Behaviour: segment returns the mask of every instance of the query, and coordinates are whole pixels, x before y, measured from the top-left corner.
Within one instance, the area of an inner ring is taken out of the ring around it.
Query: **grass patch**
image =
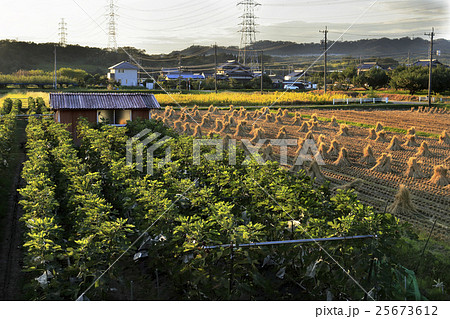
[[[422,255],[429,233],[420,232],[417,234],[408,234],[400,239],[396,247],[396,262],[411,270],[415,271],[420,290],[425,297],[431,300],[450,300],[450,296],[448,288],[450,284],[450,272],[447,270],[450,269],[450,243],[444,241],[431,238],[422,257]],[[433,287],[439,281],[444,283],[444,289]]]

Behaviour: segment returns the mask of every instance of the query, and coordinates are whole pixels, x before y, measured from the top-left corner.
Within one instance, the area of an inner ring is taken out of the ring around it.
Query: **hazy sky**
[[[340,39],[349,40],[385,37],[396,38],[405,36],[416,37],[430,31],[431,27],[436,28],[436,37],[450,39],[450,0],[333,0],[327,1],[283,0],[260,0],[256,10],[258,29],[257,40],[274,40],[304,42],[319,42],[323,36],[319,31],[328,26],[330,40],[337,40],[346,29],[355,23]],[[193,44],[210,45],[215,42],[219,45],[240,45],[239,25],[242,8],[237,6],[237,0],[116,0],[117,10],[117,38],[119,46],[134,46],[145,50],[149,53],[167,53],[173,50],[182,49]],[[16,39],[22,41],[47,42],[58,42],[58,24],[63,17],[67,23],[68,33],[68,43],[102,47],[106,47],[108,42],[108,0],[22,0],[18,1],[0,0],[3,4],[0,14],[0,39]]]

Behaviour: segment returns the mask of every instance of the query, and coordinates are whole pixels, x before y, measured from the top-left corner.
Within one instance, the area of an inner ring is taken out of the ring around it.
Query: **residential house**
[[[107,75],[108,80],[114,81],[120,83],[121,86],[138,86],[138,67],[128,62],[123,61],[109,68],[109,72]]]
[[[357,71],[357,75],[358,75],[362,72],[367,72],[372,69],[374,68],[378,69],[382,69],[382,67],[376,62],[365,62],[359,65],[358,64]]]
[[[413,66],[418,66],[429,67],[430,63],[430,59],[422,59],[420,60],[419,60],[414,63],[413,62]],[[432,62],[432,66],[433,68],[439,65],[444,65],[436,59],[433,59]]]
[[[218,67],[217,72],[218,76],[222,78],[233,79],[243,81],[248,81],[253,79],[254,75],[250,68],[242,64],[235,60],[229,60],[223,64]]]

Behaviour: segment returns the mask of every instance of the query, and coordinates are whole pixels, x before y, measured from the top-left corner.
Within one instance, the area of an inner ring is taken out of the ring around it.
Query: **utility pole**
[[[181,77],[182,79],[181,70],[181,54],[179,54],[178,59],[178,70],[179,74],[178,79],[178,86],[181,91]]]
[[[215,92],[217,95],[218,91],[217,76],[218,67],[217,64],[217,45],[215,42],[214,49],[214,56],[215,72]]]
[[[435,33],[434,32],[434,28],[433,26],[431,33],[425,33],[424,35],[430,36],[430,55],[429,70],[429,74],[428,93],[428,106],[431,107],[431,99],[432,79],[432,72],[433,52],[433,42]]]
[[[327,92],[327,52],[328,48],[327,39],[328,30],[326,25],[325,30],[318,32],[324,33],[324,94],[328,93]]]
[[[54,47],[54,86],[53,84],[55,91],[57,88],[57,57],[56,44]]]
[[[265,51],[261,51],[261,96],[263,93],[263,83],[264,83],[263,81],[264,69],[263,56],[263,52]]]

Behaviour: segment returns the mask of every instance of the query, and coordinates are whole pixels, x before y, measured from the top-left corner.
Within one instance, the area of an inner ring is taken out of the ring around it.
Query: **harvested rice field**
[[[169,107],[164,110],[154,112],[153,116],[179,132],[200,137],[213,133],[238,139],[248,139],[254,144],[261,139],[297,139],[297,145],[288,145],[288,164],[286,168],[294,172],[303,168],[312,176],[316,177],[316,184],[328,179],[331,189],[354,188],[361,202],[374,207],[380,213],[388,211],[422,231],[429,231],[435,222],[434,236],[443,239],[450,239],[450,174],[447,170],[450,166],[450,114],[439,110],[416,109],[408,110],[372,110],[368,111],[303,109],[294,111],[264,108],[248,111],[242,108],[231,108],[223,111],[211,106],[208,110],[199,110],[195,107],[190,109],[174,110]],[[325,163],[320,167],[307,161],[300,168],[294,165],[299,150],[307,139],[313,139]],[[280,161],[280,146],[267,144],[260,151],[263,158]]]

